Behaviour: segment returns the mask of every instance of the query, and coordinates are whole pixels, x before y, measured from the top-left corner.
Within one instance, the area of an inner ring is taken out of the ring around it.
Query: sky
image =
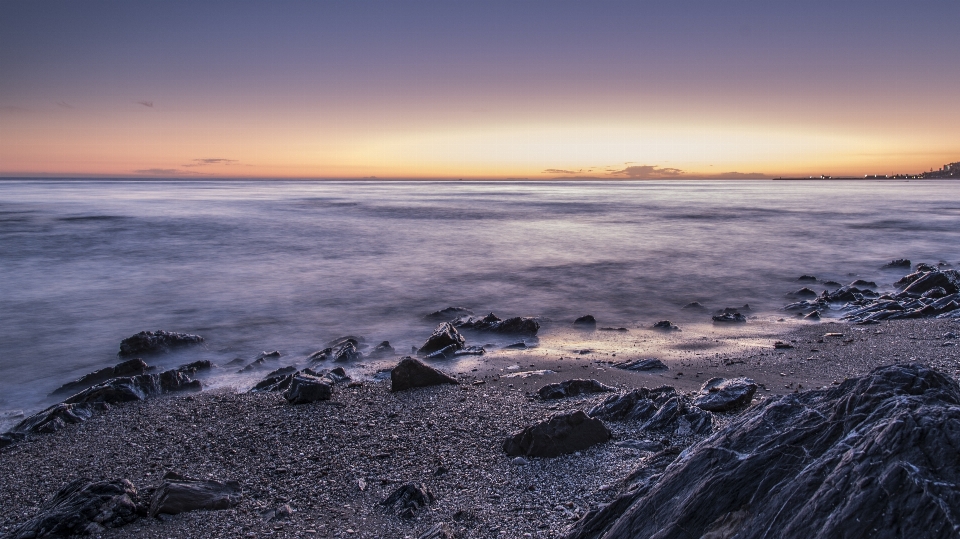
[[[400,1],[232,2],[3,0],[0,4],[0,176],[83,176],[208,178],[594,178],[617,179],[724,178],[915,173],[960,160],[960,8],[958,0],[789,2],[685,1]]]

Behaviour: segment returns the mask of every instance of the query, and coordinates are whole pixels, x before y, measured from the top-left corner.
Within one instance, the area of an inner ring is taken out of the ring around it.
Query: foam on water
[[[754,315],[775,317],[802,273],[847,283],[858,277],[889,285],[903,272],[878,269],[891,258],[960,263],[960,182],[739,182],[725,181],[512,183],[442,183],[1,181],[0,190],[0,410],[36,408],[51,401],[44,396],[65,381],[114,363],[120,339],[147,328],[185,331],[206,336],[206,347],[148,359],[162,368],[203,358],[222,364],[237,357],[251,360],[261,351],[279,349],[288,358],[302,358],[330,339],[346,334],[364,335],[371,346],[388,339],[400,353],[422,343],[433,327],[421,315],[448,306],[465,306],[480,314],[542,316],[547,334],[585,313],[594,314],[603,326],[646,326],[660,319],[696,323],[708,315],[679,310],[687,302],[699,301],[711,309],[750,304]],[[233,376],[216,383],[244,383]]]

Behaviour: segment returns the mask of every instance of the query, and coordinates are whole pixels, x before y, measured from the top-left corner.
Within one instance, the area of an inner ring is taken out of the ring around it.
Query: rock
[[[520,341],[520,342],[513,343],[503,346],[502,349],[510,349],[523,350],[528,348],[527,344],[524,342]]]
[[[732,313],[725,312],[719,315],[714,315],[712,318],[715,323],[745,323],[747,320],[745,316],[738,312]]]
[[[202,390],[202,384],[185,373],[178,370],[171,370],[156,374],[147,374],[131,377],[119,377],[91,387],[62,401],[67,404],[94,403],[101,402],[111,404],[122,402],[145,400],[146,398],[164,393],[186,391],[198,391]]]
[[[443,384],[460,384],[457,380],[443,373],[438,370],[428,366],[418,360],[408,356],[401,359],[399,363],[391,372],[391,391],[395,392],[418,387],[424,387]]]
[[[277,351],[268,352],[264,351],[259,354],[252,362],[239,370],[238,373],[244,373],[265,368],[267,360],[277,360],[281,357],[281,353]]]
[[[815,276],[807,275],[803,275],[796,279],[796,282],[817,282],[817,278]]]
[[[22,438],[25,433],[48,433],[55,432],[70,424],[78,424],[92,417],[95,411],[106,409],[103,405],[98,406],[91,404],[72,404],[58,403],[26,418],[13,427],[8,434]]]
[[[715,412],[723,412],[733,410],[750,404],[758,386],[752,379],[742,377],[733,379],[713,378],[704,383],[699,393],[693,401],[694,405],[704,410]]]
[[[872,281],[868,281],[861,279],[857,279],[850,284],[851,287],[860,287],[877,288],[877,283]]]
[[[456,344],[451,344],[451,345],[431,353],[424,356],[427,359],[432,359],[436,360],[441,359],[448,359],[456,356],[458,349]]]
[[[809,288],[805,287],[798,290],[791,292],[786,295],[796,297],[816,297],[819,295],[815,291]]]
[[[313,353],[307,358],[309,362],[313,362],[322,361],[333,358],[333,348],[328,347],[322,350]]]
[[[776,341],[774,344],[774,348],[777,349],[793,349],[794,347],[792,344],[780,341]]]
[[[638,359],[630,360],[614,363],[613,367],[626,370],[637,371],[668,370],[668,366],[658,359],[649,358],[651,359]]]
[[[511,460],[511,464],[515,465],[516,466],[523,466],[531,464],[528,460],[521,456],[517,456]]]
[[[591,329],[596,327],[597,323],[595,317],[592,315],[585,315],[578,318],[574,321],[574,326],[583,329]]]
[[[176,368],[176,370],[192,376],[193,375],[202,370],[209,370],[213,367],[212,363],[208,360],[201,360],[182,365]]]
[[[605,385],[594,379],[573,379],[562,382],[547,385],[539,389],[538,394],[543,400],[557,399],[576,396],[583,394],[606,392],[614,392],[615,388]]]
[[[220,482],[211,480],[202,480],[186,477],[173,472],[169,472],[164,475],[162,484],[155,490],[152,496],[149,508],[149,516],[154,517],[160,514],[176,515],[185,512],[197,510],[220,510],[232,508],[240,503],[242,497],[240,484],[235,481]]]
[[[847,380],[835,388],[773,397],[739,417],[715,435],[686,450],[683,457],[597,513],[581,525],[568,534],[568,538],[698,537],[752,539],[774,536],[787,539],[818,537],[867,537],[885,539],[909,537],[952,538],[957,536],[956,508],[960,506],[960,469],[956,463],[956,448],[960,446],[960,388],[954,380],[922,366],[899,365],[878,368],[866,376]]]
[[[0,449],[8,446],[23,440],[25,437],[24,433],[11,431],[4,433],[0,434]]]
[[[288,504],[283,504],[273,509],[268,509],[262,512],[261,515],[266,522],[274,522],[282,520],[286,520],[292,517],[294,512],[293,508]]]
[[[8,537],[12,539],[37,539],[41,538],[99,534],[109,528],[118,528],[136,520],[139,516],[137,507],[138,495],[136,488],[127,480],[93,482],[81,478],[70,482],[58,491],[56,495],[41,506],[38,514],[14,530]]]
[[[904,268],[909,269],[912,265],[910,259],[894,259],[888,263],[883,266],[883,268]]]
[[[484,355],[486,351],[484,347],[480,346],[466,346],[461,349],[454,352],[454,356],[478,355]]]
[[[80,390],[105,381],[111,378],[125,376],[129,376],[143,374],[151,368],[140,358],[136,358],[118,364],[113,367],[108,367],[88,374],[74,381],[66,383],[55,390],[50,394],[53,395]]]
[[[326,372],[317,373],[309,369],[305,369],[301,372],[315,376],[318,376],[322,379],[328,380],[331,385],[335,385],[339,383],[350,381],[351,379],[342,367],[338,367]]]
[[[250,390],[252,392],[273,392],[286,390],[289,387],[292,376],[297,370],[295,366],[287,366],[276,370],[270,373]]]
[[[444,349],[453,345],[455,351],[464,347],[465,341],[463,337],[451,323],[443,322],[435,329],[433,333],[420,348],[417,352],[418,355],[425,356]]]
[[[682,309],[687,310],[706,310],[706,307],[701,304],[701,303],[694,301],[683,306]]]
[[[203,343],[203,337],[196,335],[159,330],[157,331],[142,331],[121,341],[118,355],[126,357],[167,351],[173,348]]]
[[[348,342],[352,342],[354,346],[358,350],[365,347],[365,339],[361,336],[348,335],[334,339],[325,344],[325,348],[331,348],[336,349],[341,347]]]
[[[943,287],[934,287],[924,292],[921,296],[923,298],[938,299],[949,295]]]
[[[441,522],[436,524],[422,534],[418,536],[418,539],[454,539],[455,536],[449,525]]]
[[[536,319],[527,317],[516,317],[503,320],[498,317],[495,314],[491,313],[486,316],[481,318],[467,317],[460,317],[452,323],[456,328],[504,334],[535,335],[538,331],[540,326]]]
[[[586,449],[596,444],[608,441],[611,436],[610,430],[598,419],[592,418],[582,411],[575,411],[558,414],[540,423],[527,427],[522,431],[506,439],[503,444],[503,449],[509,456],[553,457]]]
[[[804,318],[806,320],[813,321],[817,321],[821,320],[821,315],[819,311],[815,310],[805,315]]]
[[[663,444],[657,441],[647,440],[628,439],[619,442],[615,442],[615,446],[623,447],[640,451],[653,452],[663,450]]]
[[[368,355],[372,358],[379,358],[395,356],[397,351],[390,345],[389,341],[383,341],[375,347]]]
[[[655,323],[653,326],[654,329],[666,331],[680,331],[680,328],[667,320],[663,320]]]
[[[612,395],[589,411],[589,415],[595,418],[613,421],[635,421],[641,423],[640,431],[664,431],[682,435],[696,435],[709,433],[712,429],[713,419],[711,414],[695,406],[684,396],[676,392],[674,388],[667,386],[663,386],[653,389],[641,388],[622,395]]]
[[[450,321],[458,317],[473,315],[473,311],[462,307],[449,307],[430,313],[424,316],[424,320],[433,321]]]
[[[352,340],[348,340],[339,346],[334,348],[334,361],[339,362],[357,361],[363,358],[363,354],[357,350],[357,342]]]
[[[395,490],[385,499],[379,503],[397,512],[398,516],[402,518],[411,518],[417,509],[432,504],[435,500],[435,496],[425,486],[419,483],[406,483]]]
[[[942,288],[948,294],[953,294],[960,291],[960,274],[954,270],[948,270],[942,271],[936,270],[925,273],[904,288],[904,292],[910,294],[916,294],[920,295],[934,288]]]
[[[302,371],[291,375],[289,386],[283,394],[283,396],[290,404],[301,404],[310,403],[322,400],[329,400],[332,395],[332,384],[323,378],[306,373]]]
[[[600,331],[608,331],[625,332],[629,332],[628,328],[622,327],[601,327],[597,329]],[[679,330],[679,327],[675,329]]]

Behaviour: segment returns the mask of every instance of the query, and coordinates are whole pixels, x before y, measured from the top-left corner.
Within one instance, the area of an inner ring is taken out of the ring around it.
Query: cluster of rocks
[[[76,535],[95,535],[109,528],[117,528],[129,524],[142,517],[157,517],[197,510],[217,510],[231,508],[240,503],[242,492],[240,484],[235,481],[220,482],[211,480],[199,480],[168,472],[157,486],[140,491],[127,479],[94,482],[81,477],[64,486],[49,500],[41,506],[37,514],[17,528],[8,536],[12,539],[35,539]]]
[[[467,346],[465,338],[459,330],[465,330],[510,335],[536,336],[540,326],[536,318],[526,317],[517,317],[502,319],[491,313],[484,317],[461,316],[450,322],[441,322],[423,345],[413,351],[419,356],[430,359],[448,359],[454,357],[468,355],[483,355],[486,350],[481,346]],[[465,309],[451,307],[427,315],[426,319],[435,319],[441,316],[466,311]],[[527,348],[526,344],[521,342],[506,346],[508,348]]]
[[[834,310],[842,312],[841,319],[848,320],[861,324],[871,324],[886,320],[920,318],[941,318],[960,317],[960,272],[927,264],[918,264],[915,271],[894,282],[895,291],[880,294],[875,289],[877,284],[870,281],[859,280],[831,291],[825,289],[820,295],[806,287],[789,294],[796,297],[810,297],[786,305],[783,310],[794,311],[808,319],[819,320],[824,312]],[[888,267],[901,268],[906,260],[895,260]],[[816,277],[803,276],[814,281]],[[821,284],[829,285],[828,281]]]
[[[503,334],[535,336],[540,329],[540,325],[536,318],[530,317],[515,317],[504,319],[499,318],[495,314],[491,313],[483,317],[461,316],[454,320],[452,324],[456,329]]]
[[[333,387],[337,384],[351,380],[342,367],[320,372],[307,368],[299,370],[292,366],[278,369],[270,373],[249,391],[254,392],[281,392],[284,398],[291,404],[302,404],[325,400],[330,400],[333,394]]]

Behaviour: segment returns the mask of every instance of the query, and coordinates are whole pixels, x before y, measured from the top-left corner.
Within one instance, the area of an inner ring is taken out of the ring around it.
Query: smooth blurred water
[[[242,182],[0,181],[0,409],[38,407],[52,388],[94,369],[115,364],[120,340],[145,328],[199,333],[207,338],[206,348],[149,360],[162,366],[203,357],[222,363],[236,357],[252,359],[259,351],[279,349],[286,354],[307,354],[341,334],[363,334],[372,344],[387,339],[402,352],[422,343],[434,325],[421,320],[422,314],[451,305],[504,315],[544,316],[546,328],[591,312],[606,326],[694,316],[678,308],[693,300],[714,308],[751,304],[756,312],[775,315],[803,273],[846,283],[858,277],[890,283],[902,274],[878,269],[891,258],[960,263],[960,182],[938,181],[778,181],[345,183],[258,181]]]

